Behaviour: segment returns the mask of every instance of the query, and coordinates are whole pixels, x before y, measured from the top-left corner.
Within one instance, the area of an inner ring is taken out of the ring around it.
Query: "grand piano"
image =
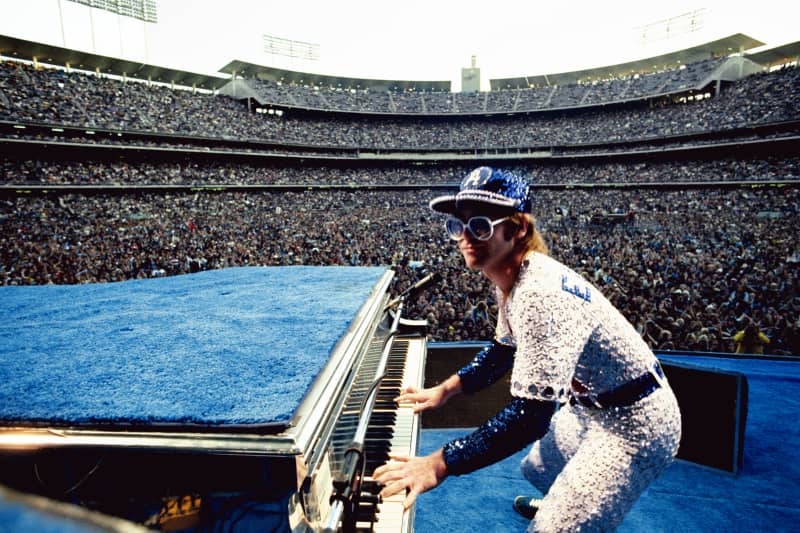
[[[389,299],[393,271],[381,268],[315,267],[248,267],[205,272],[177,277],[95,285],[0,288],[0,486],[162,531],[230,531],[245,530],[307,532],[362,531],[413,532],[414,508],[403,510],[402,497],[382,501],[369,474],[392,455],[415,455],[420,425],[411,405],[399,405],[392,399],[407,385],[422,386],[427,347],[424,322],[402,317],[403,298]]]

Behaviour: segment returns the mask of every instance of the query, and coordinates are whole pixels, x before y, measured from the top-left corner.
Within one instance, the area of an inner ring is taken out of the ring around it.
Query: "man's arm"
[[[504,409],[469,435],[451,441],[443,446],[443,455],[448,475],[459,475],[468,473],[504,459],[545,435],[549,429],[550,421],[558,406],[558,402],[521,398],[515,398]]]
[[[398,457],[376,469],[372,477],[384,486],[380,494],[384,499],[406,489],[405,509],[413,504],[418,494],[425,492],[439,485],[447,476],[464,474],[498,461],[514,453],[530,443],[542,437],[549,430],[549,422],[557,407],[557,403],[530,399],[516,398],[504,409],[472,434],[452,441],[430,455],[419,457]]]
[[[510,345],[502,344],[496,340],[492,340],[491,344],[480,351],[471,362],[460,369],[457,374],[460,379],[462,393],[470,394],[479,391],[493,384],[505,374],[513,365],[516,348]]]
[[[419,412],[440,407],[446,403],[452,396],[463,392],[468,394],[476,392],[494,383],[508,371],[513,365],[515,348],[492,340],[492,343],[479,352],[472,361],[438,385],[421,390],[412,387],[408,388],[395,400],[399,403],[415,403],[414,411]]]
[[[398,403],[410,403],[414,404],[414,412],[417,413],[426,410],[439,408],[447,402],[449,398],[457,394],[461,393],[461,381],[458,375],[454,374],[441,383],[433,387],[418,390],[412,386],[406,388],[395,400]]]

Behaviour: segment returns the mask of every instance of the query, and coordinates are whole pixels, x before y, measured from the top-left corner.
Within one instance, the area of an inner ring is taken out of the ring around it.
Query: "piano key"
[[[424,379],[424,360],[426,347],[424,338],[406,338],[396,337],[385,367],[385,376],[377,390],[376,399],[367,429],[364,442],[366,461],[365,471],[368,476],[378,467],[394,456],[416,456],[420,427],[419,415],[414,413],[412,403],[398,404],[394,399],[409,386],[422,388]],[[403,510],[404,494],[398,494],[377,504],[367,502],[370,494],[377,495],[382,488],[368,477],[362,481],[362,491],[365,495],[365,501],[360,504],[356,527],[356,531],[387,533],[410,533],[413,529],[413,509]],[[378,364],[363,364],[344,407],[332,441],[332,466],[334,470],[340,465],[345,451],[352,440],[363,398],[369,393]]]

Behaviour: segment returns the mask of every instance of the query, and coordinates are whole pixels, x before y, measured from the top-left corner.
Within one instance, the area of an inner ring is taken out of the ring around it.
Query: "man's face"
[[[506,230],[505,225],[510,223],[506,221],[495,225],[492,236],[487,240],[479,240],[468,230],[464,231],[462,238],[458,241],[458,245],[466,264],[468,268],[482,271],[488,268],[500,265],[511,256],[514,246],[513,238],[506,239]],[[453,215],[466,224],[472,216],[487,216],[493,221],[503,218],[502,214],[495,213],[466,208],[462,208]]]

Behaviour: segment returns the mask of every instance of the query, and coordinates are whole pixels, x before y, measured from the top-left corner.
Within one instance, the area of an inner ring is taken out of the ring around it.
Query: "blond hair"
[[[548,254],[548,248],[542,235],[536,227],[536,221],[532,214],[526,213],[514,213],[509,220],[518,226],[522,226],[523,221],[527,219],[528,227],[526,234],[518,244],[523,250],[525,255],[534,251],[546,255]]]

